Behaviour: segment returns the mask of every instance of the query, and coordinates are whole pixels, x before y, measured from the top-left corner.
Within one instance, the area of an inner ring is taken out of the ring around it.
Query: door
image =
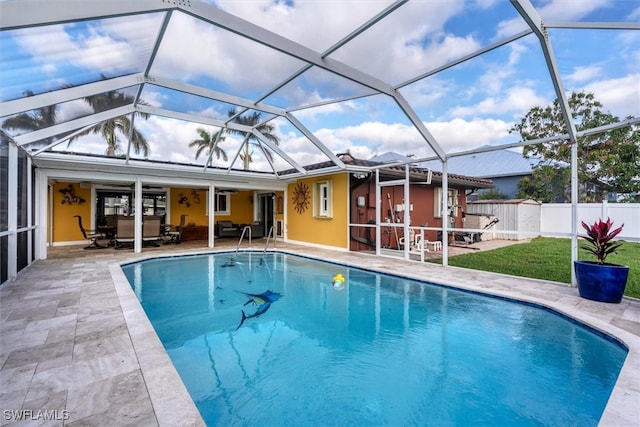
[[[274,224],[274,211],[275,193],[266,193],[262,194],[259,194],[259,206],[260,210],[258,214],[259,221],[264,225],[264,232],[265,238],[268,234],[270,229]]]

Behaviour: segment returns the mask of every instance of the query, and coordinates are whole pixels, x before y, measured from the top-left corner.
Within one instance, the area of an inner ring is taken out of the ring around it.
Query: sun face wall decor
[[[295,210],[300,214],[301,214],[308,209],[310,201],[310,189],[306,184],[302,183],[298,183],[294,188],[293,193],[293,202]]]

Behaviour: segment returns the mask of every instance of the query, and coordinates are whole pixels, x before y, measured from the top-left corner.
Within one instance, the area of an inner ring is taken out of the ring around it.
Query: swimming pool
[[[627,353],[620,345],[546,309],[386,275],[286,254],[241,253],[234,263],[229,262],[233,254],[223,254],[155,259],[123,267],[126,275],[202,415],[209,425],[247,424],[384,425],[447,424],[596,425]],[[246,319],[238,329],[242,316],[256,313],[264,304],[244,303],[251,299],[237,291],[259,294],[268,289],[283,294],[260,316]],[[347,280],[343,290],[336,290],[330,282],[337,272]]]

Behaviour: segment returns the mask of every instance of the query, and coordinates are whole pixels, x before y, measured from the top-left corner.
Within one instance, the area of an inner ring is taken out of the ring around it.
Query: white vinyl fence
[[[531,238],[541,235],[548,236],[569,237],[571,230],[571,204],[543,204],[530,200],[506,200],[502,201],[479,201],[467,204],[469,214],[483,214],[498,218],[499,222],[492,229],[495,238],[515,240]],[[640,204],[618,203],[604,203],[581,203],[577,205],[578,213],[577,230],[578,234],[584,234],[580,222],[592,223],[601,218],[605,220],[609,217],[616,228],[624,223],[624,228],[618,238],[622,240],[635,241],[640,241]]]
[[[640,241],[640,204],[636,203],[632,204],[626,203],[607,203],[606,201],[601,203],[580,203],[577,205],[578,213],[577,217],[578,221],[577,228],[579,234],[585,234],[581,224],[582,221],[591,224],[599,219],[605,220],[609,217],[616,228],[624,224],[623,230],[617,239],[635,241]],[[566,233],[571,231],[571,204],[542,204],[540,212],[540,230],[542,234],[549,233]]]

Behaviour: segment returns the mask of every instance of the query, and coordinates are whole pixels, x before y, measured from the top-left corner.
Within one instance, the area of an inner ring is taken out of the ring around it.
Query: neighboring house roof
[[[533,166],[539,163],[539,159],[533,158],[528,159],[523,157],[521,153],[506,149],[470,154],[450,158],[448,162],[448,172],[451,174],[457,174],[482,178],[491,178],[511,176],[530,175],[532,172]],[[372,158],[371,160],[385,163],[399,161],[406,161],[407,157],[397,153],[389,152]],[[432,161],[421,162],[416,165],[421,168],[428,168],[434,171],[442,171],[442,164],[440,160],[430,160]]]

